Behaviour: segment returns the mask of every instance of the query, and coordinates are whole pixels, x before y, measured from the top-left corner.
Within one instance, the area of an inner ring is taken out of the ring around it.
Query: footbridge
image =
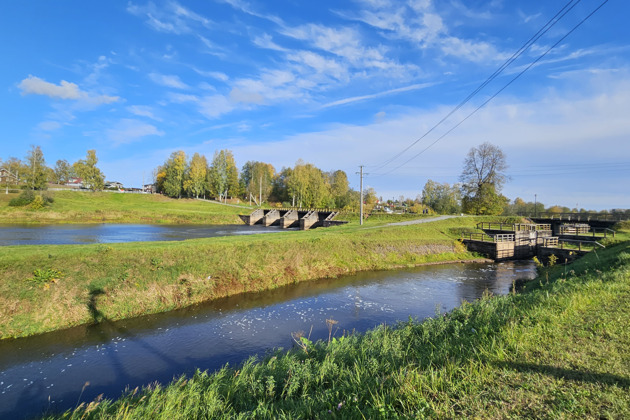
[[[238,215],[245,224],[250,225],[261,224],[265,226],[279,226],[283,228],[298,228],[302,230],[306,230],[319,227],[329,227],[349,223],[346,221],[332,220],[338,215],[338,211],[327,209],[258,209],[248,215]]]
[[[630,214],[626,211],[620,211],[611,213],[562,213],[542,212],[529,214],[523,216],[528,218],[535,223],[551,224],[553,232],[559,232],[559,227],[565,224],[588,224],[591,228],[608,229],[612,229],[614,225],[620,222],[630,220]]]
[[[536,257],[543,261],[547,261],[552,254],[562,261],[570,261],[595,249],[605,247],[597,241],[609,234],[614,235],[614,231],[606,232],[597,235],[587,227],[581,225],[576,227],[575,224],[564,224],[559,230],[564,233],[558,236],[554,236],[551,224],[515,224],[482,222],[476,225],[478,232],[462,234],[462,241],[470,251],[481,253],[497,261],[516,259],[527,259]]]

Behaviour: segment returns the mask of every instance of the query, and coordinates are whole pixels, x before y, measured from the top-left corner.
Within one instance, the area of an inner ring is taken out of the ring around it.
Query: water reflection
[[[98,326],[82,327],[29,338],[0,341],[0,418],[22,418],[35,415],[48,406],[49,395],[52,409],[61,410],[74,407],[85,383],[91,382],[80,399],[88,401],[103,393],[106,397],[117,398],[125,388],[145,385],[153,381],[167,382],[183,373],[192,373],[196,368],[215,370],[227,363],[236,364],[253,354],[263,354],[271,348],[291,347],[290,332],[313,330],[311,339],[325,339],[328,335],[325,319],[334,318],[340,331],[363,331],[382,323],[393,324],[410,316],[421,319],[435,314],[436,306],[442,312],[456,307],[464,300],[476,300],[487,290],[496,294],[508,293],[514,279],[534,277],[533,263],[513,262],[497,264],[458,264],[424,267],[394,272],[371,272],[341,278],[302,283],[262,293],[241,295],[168,313],[142,317],[120,322],[105,321]]]
[[[279,232],[283,230],[278,227],[264,227],[260,225],[249,226],[243,225],[150,225],[128,224],[107,224],[89,225],[74,224],[70,225],[0,225],[0,246],[17,245],[72,244],[111,243],[149,241],[176,241],[188,239],[240,235],[244,235]]]

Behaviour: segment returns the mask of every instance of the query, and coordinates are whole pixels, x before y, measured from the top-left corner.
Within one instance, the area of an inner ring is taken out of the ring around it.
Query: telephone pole
[[[363,179],[364,175],[368,175],[363,172],[364,165],[360,165],[360,171],[356,173],[360,175],[360,225],[363,225],[363,205],[364,207],[363,200]]]

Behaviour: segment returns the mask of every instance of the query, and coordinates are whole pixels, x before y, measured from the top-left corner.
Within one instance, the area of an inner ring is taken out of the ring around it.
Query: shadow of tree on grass
[[[620,376],[608,373],[602,373],[584,370],[565,369],[547,365],[539,365],[530,363],[508,362],[494,362],[493,364],[501,368],[514,370],[519,372],[530,373],[537,373],[562,379],[573,381],[585,382],[601,384],[616,385],[626,389],[630,388],[630,378]]]

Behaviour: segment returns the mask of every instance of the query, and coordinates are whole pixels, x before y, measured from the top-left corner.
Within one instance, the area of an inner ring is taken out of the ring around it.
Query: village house
[[[106,181],[104,185],[104,189],[120,190],[124,188],[123,184],[119,182]]]
[[[18,180],[17,176],[5,168],[0,168],[0,184],[17,184]]]
[[[71,177],[65,185],[71,188],[75,188],[79,189],[84,187],[83,186],[82,178],[73,177],[72,179]]]

